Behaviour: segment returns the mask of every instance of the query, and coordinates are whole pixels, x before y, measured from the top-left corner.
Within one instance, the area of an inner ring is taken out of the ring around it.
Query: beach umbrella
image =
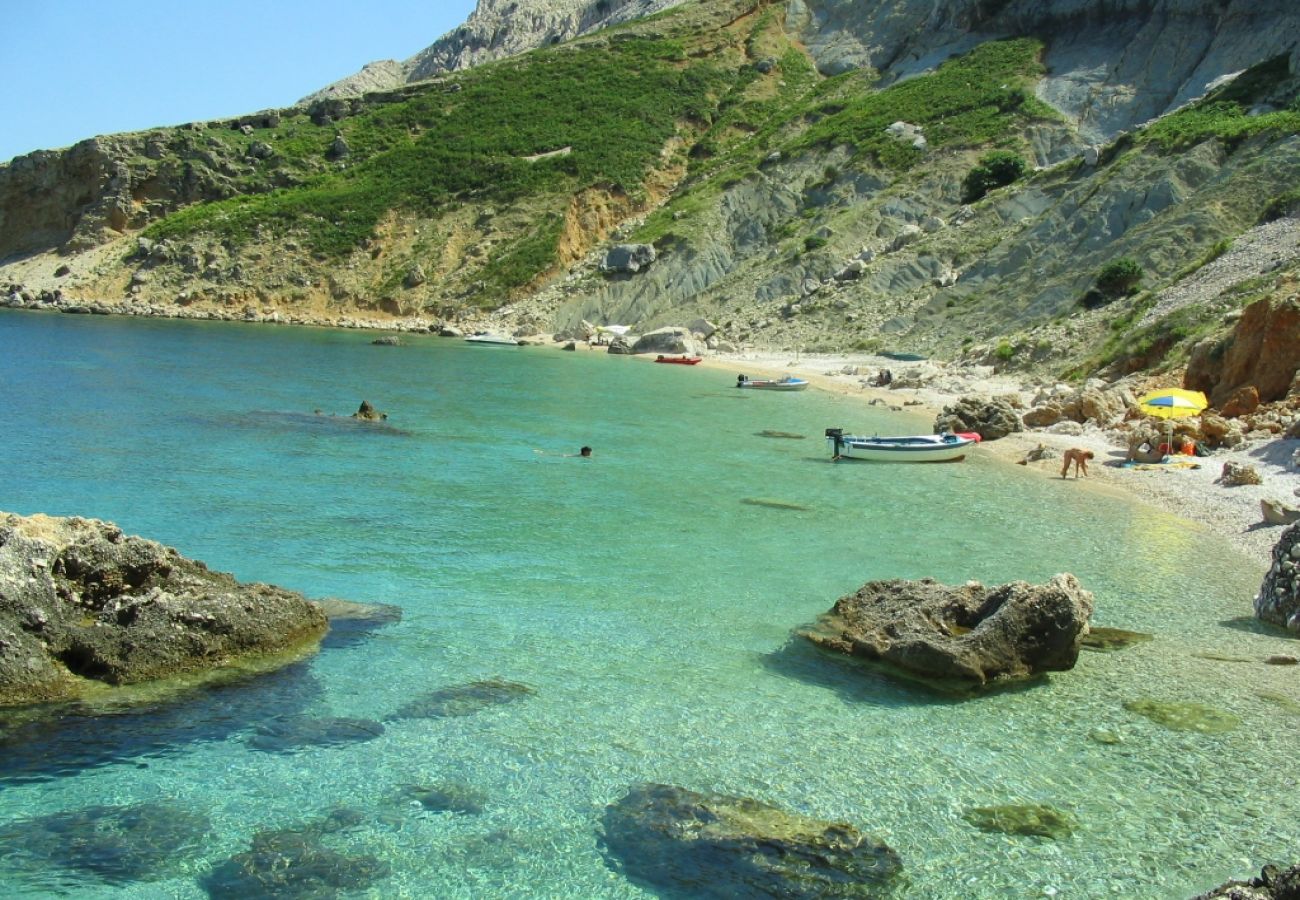
[[[1172,388],[1164,388],[1147,393],[1138,400],[1139,409],[1145,414],[1169,420],[1169,436],[1167,441],[1172,451],[1173,418],[1199,415],[1209,404],[1204,392]]]

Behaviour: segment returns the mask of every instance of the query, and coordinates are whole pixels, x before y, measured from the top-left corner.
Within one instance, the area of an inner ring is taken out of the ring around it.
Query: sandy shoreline
[[[1285,527],[1264,525],[1260,505],[1262,499],[1279,500],[1290,505],[1300,505],[1295,492],[1300,480],[1290,461],[1300,447],[1300,441],[1277,439],[1187,460],[1198,468],[1124,468],[1126,449],[1100,429],[1088,427],[1076,436],[1032,429],[982,444],[979,451],[1013,465],[1041,444],[1057,451],[1055,458],[1025,464],[1045,477],[1060,478],[1060,452],[1073,446],[1094,451],[1088,477],[1078,479],[1079,489],[1096,490],[1145,504],[1190,521],[1222,537],[1243,554],[1262,580],[1270,565],[1272,550]],[[1009,378],[965,373],[953,366],[941,389],[877,387],[869,383],[879,369],[888,368],[898,376],[910,363],[869,355],[813,355],[754,351],[704,356],[701,366],[754,376],[794,374],[809,380],[812,386],[865,402],[883,402],[897,410],[914,413],[931,423],[945,406],[966,395],[999,396],[1013,393],[1029,398],[1035,391]],[[1251,464],[1261,476],[1263,484],[1228,487],[1217,482],[1227,461]]]

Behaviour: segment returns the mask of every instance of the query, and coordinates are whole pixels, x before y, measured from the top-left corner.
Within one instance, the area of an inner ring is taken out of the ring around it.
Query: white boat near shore
[[[980,436],[972,432],[890,437],[844,435],[841,429],[826,429],[826,436],[832,448],[833,459],[855,459],[898,462],[948,462],[961,460],[980,440]]]

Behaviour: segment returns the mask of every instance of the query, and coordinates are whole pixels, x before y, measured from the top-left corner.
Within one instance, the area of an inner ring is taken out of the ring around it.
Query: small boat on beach
[[[792,376],[786,376],[782,378],[773,380],[759,379],[750,379],[744,375],[738,375],[736,387],[744,389],[780,391],[800,391],[806,389],[810,383],[806,380]]]
[[[948,462],[961,460],[981,439],[977,433],[971,432],[889,437],[871,437],[846,435],[839,428],[827,428],[825,434],[832,448],[832,460],[849,459],[901,462]]]
[[[689,365],[695,365],[701,362],[702,358],[698,357],[683,356],[677,357],[670,357],[662,355],[658,355],[654,361],[658,363]]]
[[[481,344],[519,346],[519,342],[512,337],[488,332],[480,332],[465,338],[466,342]]]

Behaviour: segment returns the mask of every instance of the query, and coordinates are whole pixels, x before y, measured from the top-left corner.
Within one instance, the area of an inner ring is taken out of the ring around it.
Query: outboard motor
[[[841,451],[843,444],[843,429],[839,428],[826,428],[825,435],[833,444],[833,459],[838,459],[841,455]]]

